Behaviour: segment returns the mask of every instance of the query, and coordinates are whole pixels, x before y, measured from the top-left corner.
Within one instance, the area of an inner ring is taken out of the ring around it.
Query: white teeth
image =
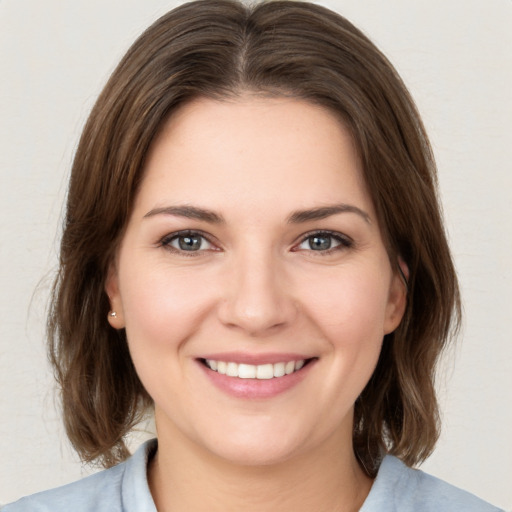
[[[274,377],[273,372],[273,365],[271,364],[265,364],[263,365],[258,365],[257,367],[256,374],[256,378],[259,379],[270,379]]]
[[[206,363],[209,368],[221,374],[231,377],[237,377],[243,379],[260,379],[264,380],[281,377],[292,373],[301,369],[305,365],[305,360],[282,362],[271,364],[254,365],[231,362],[219,361],[207,359]]]
[[[238,367],[238,377],[243,379],[256,378],[257,367],[253,365],[243,364],[239,364]]]
[[[281,377],[285,375],[285,363],[278,363],[273,365],[273,376],[276,377]]]
[[[226,371],[226,375],[232,377],[238,377],[238,364],[237,364],[233,362],[228,362],[227,365]]]

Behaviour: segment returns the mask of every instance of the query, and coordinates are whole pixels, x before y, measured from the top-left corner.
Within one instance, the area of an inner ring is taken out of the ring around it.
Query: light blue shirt
[[[156,448],[156,440],[152,440],[141,446],[132,457],[117,466],[64,486],[32,495],[2,508],[3,512],[157,512],[147,482],[147,464],[149,458]],[[486,503],[473,495],[450,485],[421,471],[408,468],[398,459],[389,455],[384,458],[370,492],[359,512],[505,512]]]

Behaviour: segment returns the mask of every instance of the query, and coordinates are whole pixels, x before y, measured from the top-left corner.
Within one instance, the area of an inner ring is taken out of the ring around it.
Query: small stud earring
[[[117,317],[117,313],[115,311],[111,311],[110,313],[109,311],[109,316],[114,318]]]

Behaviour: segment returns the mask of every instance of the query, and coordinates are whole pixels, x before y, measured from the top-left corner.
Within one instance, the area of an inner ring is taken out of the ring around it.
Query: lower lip
[[[231,377],[221,374],[206,367],[202,362],[197,362],[200,366],[212,383],[219,389],[225,393],[236,398],[249,399],[266,399],[271,398],[287,391],[299,384],[306,376],[316,361],[311,361],[301,369],[291,374],[280,377],[269,379],[244,379],[236,377]]]

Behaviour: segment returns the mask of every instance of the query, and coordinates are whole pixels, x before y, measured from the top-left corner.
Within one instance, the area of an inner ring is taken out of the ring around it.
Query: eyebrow
[[[210,210],[187,205],[183,205],[181,206],[174,206],[160,207],[153,209],[144,215],[144,218],[149,218],[158,215],[169,215],[199,220],[215,224],[220,224],[225,223],[224,218],[218,214]]]
[[[331,205],[304,210],[298,210],[294,212],[288,217],[287,222],[293,224],[298,224],[310,221],[319,220],[342,213],[355,213],[364,219],[366,223],[371,223],[369,214],[355,206],[342,203],[342,204]],[[180,206],[170,206],[154,208],[144,215],[144,218],[149,218],[158,215],[169,215],[193,219],[215,224],[222,224],[226,222],[222,216],[211,210],[188,205],[182,205]]]
[[[358,207],[351,205],[342,203],[338,204],[320,207],[304,210],[300,210],[292,213],[288,218],[288,223],[297,224],[315,220],[319,220],[342,213],[355,213],[361,217],[369,224],[371,224],[371,219],[368,213]]]

